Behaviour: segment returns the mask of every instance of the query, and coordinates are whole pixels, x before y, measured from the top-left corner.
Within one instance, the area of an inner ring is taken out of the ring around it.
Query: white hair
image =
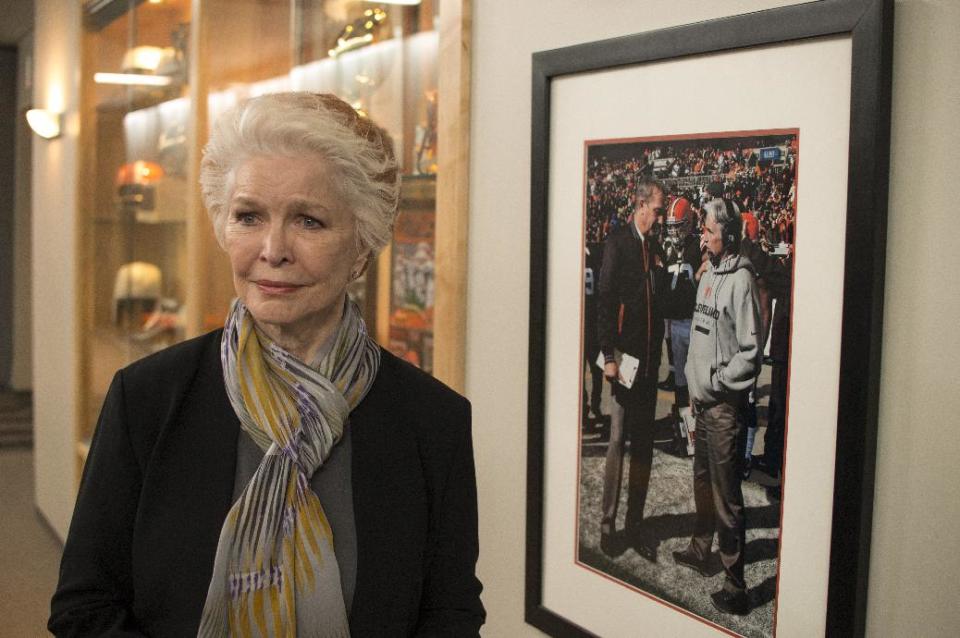
[[[320,157],[336,169],[342,197],[351,205],[355,220],[359,249],[375,254],[390,241],[399,203],[400,178],[391,138],[386,131],[334,95],[303,92],[290,92],[265,95],[249,99],[231,108],[217,119],[203,153],[200,170],[200,183],[203,202],[212,221],[218,242],[223,246],[228,201],[235,171],[245,161],[253,156],[274,155],[310,158]]]
[[[739,251],[740,239],[742,231],[742,219],[736,204],[728,200],[716,198],[706,203],[703,208],[706,217],[712,217],[717,224],[721,226],[721,232],[724,237],[723,244],[733,252]]]

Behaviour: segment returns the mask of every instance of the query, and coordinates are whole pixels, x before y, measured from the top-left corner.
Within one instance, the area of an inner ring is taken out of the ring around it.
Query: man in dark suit
[[[601,547],[608,552],[615,527],[620,493],[625,439],[629,436],[631,443],[629,479],[625,530],[627,538],[639,554],[648,560],[656,563],[656,541],[642,529],[643,514],[651,467],[658,375],[665,324],[657,290],[663,290],[664,275],[662,250],[651,231],[657,218],[663,211],[665,193],[661,183],[652,178],[641,177],[637,180],[635,210],[629,223],[608,236],[605,244],[599,284],[598,323],[598,338],[605,362],[604,375],[612,385],[611,430],[605,465],[601,528]],[[633,384],[629,389],[620,383],[620,370],[614,351],[637,357],[639,365]]]

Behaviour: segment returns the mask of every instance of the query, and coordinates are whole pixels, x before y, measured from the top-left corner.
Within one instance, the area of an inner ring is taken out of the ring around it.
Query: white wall
[[[960,220],[954,173],[960,140],[960,3],[953,0],[913,0],[896,2],[894,61],[891,171],[878,461],[872,547],[868,631],[875,636],[956,636],[960,625],[960,610],[955,593],[960,558],[954,550],[960,514],[960,501],[956,489],[960,475],[960,440],[954,434],[960,423],[955,407],[960,369],[960,334],[955,327],[960,313],[960,288],[951,278],[960,268],[956,229]]]
[[[33,136],[20,113],[32,103],[32,82],[33,38],[31,31],[18,42],[17,109],[18,116],[16,146],[13,266],[13,346],[10,385],[14,390],[28,390],[32,388],[32,354],[31,271],[31,157],[30,148]]]
[[[60,536],[66,535],[75,497],[75,470],[74,433],[77,399],[76,280],[76,257],[78,94],[81,4],[72,0],[36,2],[35,12],[34,83],[34,106],[64,111],[65,132],[61,138],[47,141],[33,135],[32,194],[33,230],[32,236],[34,416],[36,493],[37,506]]]
[[[960,477],[960,445],[952,431],[960,421],[948,415],[956,383],[947,373],[960,359],[960,341],[952,325],[960,310],[960,295],[951,275],[960,269],[959,253],[949,245],[958,207],[947,197],[953,150],[960,147],[958,128],[960,3],[944,0],[906,0],[897,3],[891,192],[881,412],[868,624],[869,636],[952,636],[960,621],[953,580],[960,566],[953,540],[960,517],[960,500],[949,493]],[[493,638],[542,635],[523,622],[527,361],[529,273],[530,80],[531,52],[793,3],[765,0],[708,3],[696,0],[631,2],[562,0],[517,2],[474,0],[467,393],[473,401],[480,504],[481,561],[479,566],[489,618],[484,634]]]

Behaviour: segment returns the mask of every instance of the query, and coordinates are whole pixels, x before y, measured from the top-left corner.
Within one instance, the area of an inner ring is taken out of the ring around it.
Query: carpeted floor
[[[32,398],[29,392],[0,391],[0,449],[13,448],[27,448],[32,447],[33,438],[32,433]]]
[[[59,541],[40,516],[35,507],[32,438],[32,423],[29,394],[17,393],[0,393],[0,576],[0,637],[30,638],[50,635],[44,630],[49,612],[49,602],[56,583],[62,546]]]

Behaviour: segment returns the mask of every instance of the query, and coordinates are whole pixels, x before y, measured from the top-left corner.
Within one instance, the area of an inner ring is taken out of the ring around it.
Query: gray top
[[[340,571],[340,577],[346,609],[349,616],[356,582],[357,544],[353,506],[351,476],[351,441],[349,421],[346,422],[341,440],[333,449],[329,457],[310,479],[311,487],[318,497],[332,529],[335,555]],[[237,500],[259,466],[264,453],[242,428],[238,436],[237,461],[233,493],[233,503]]]
[[[753,384],[761,365],[759,298],[753,265],[747,257],[735,253],[724,257],[716,264],[711,264],[699,283],[691,328],[689,350],[685,370],[690,396],[695,402],[708,403],[724,399],[726,394],[746,390]]]

